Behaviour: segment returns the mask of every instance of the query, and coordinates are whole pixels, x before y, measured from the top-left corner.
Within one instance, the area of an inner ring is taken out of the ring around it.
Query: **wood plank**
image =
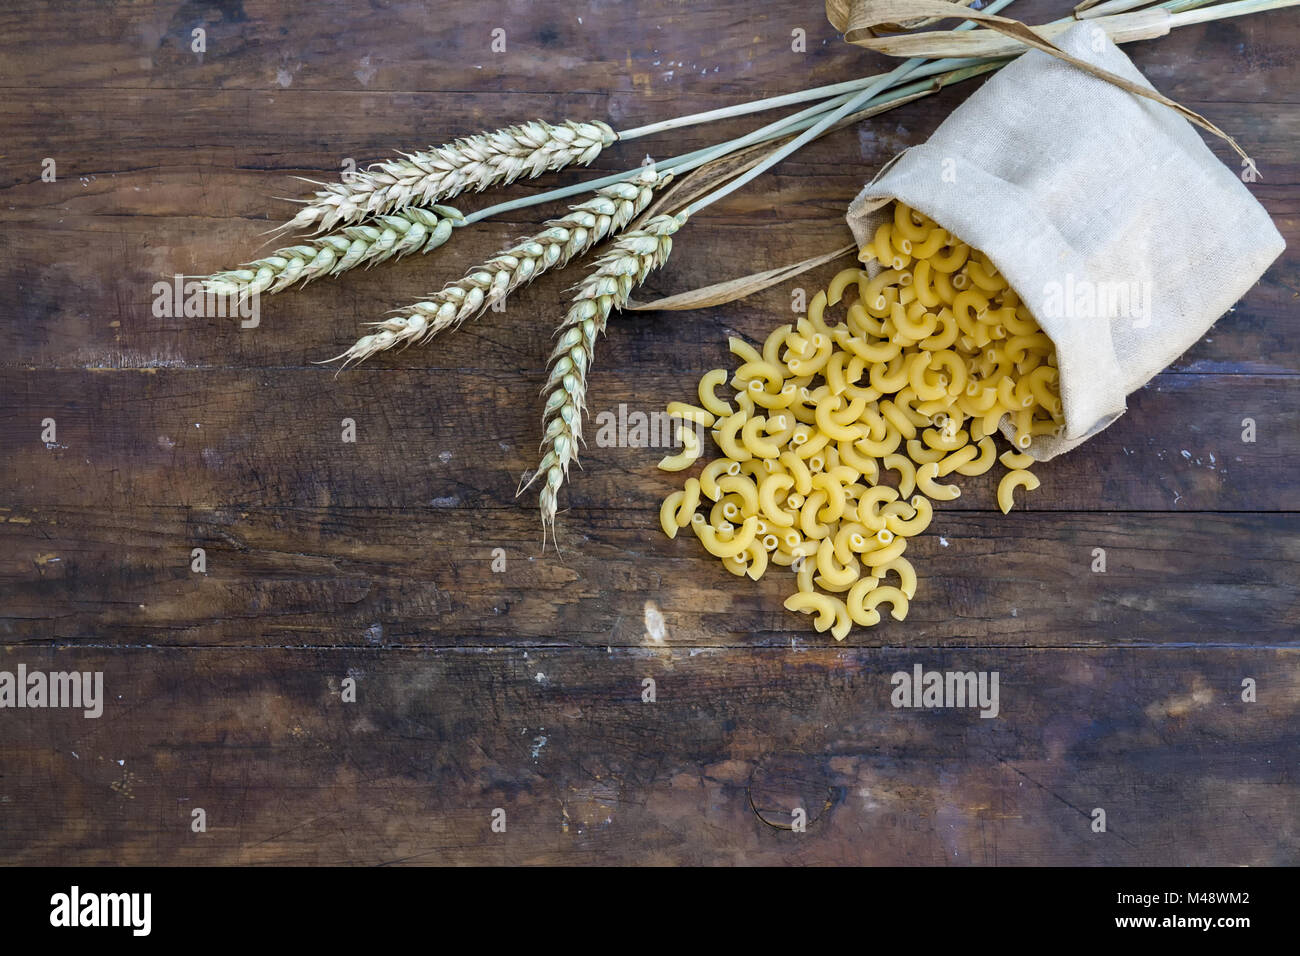
[[[834,643],[781,605],[795,587],[790,571],[773,566],[759,583],[732,576],[687,533],[670,542],[657,528],[655,508],[569,511],[564,517],[566,551],[541,553],[535,516],[526,512],[485,513],[475,508],[218,510],[53,508],[22,515],[0,510],[0,640],[6,643],[375,646],[551,645],[630,646],[722,646],[825,647]],[[1013,512],[1010,516],[941,512],[928,531],[908,545],[920,582],[907,620],[851,632],[851,646],[1106,646],[1160,644],[1296,645],[1300,612],[1300,517],[1293,514],[1099,515]],[[206,572],[191,573],[191,549],[204,548]],[[1098,548],[1104,549],[1104,572],[1095,571]]]
[[[0,742],[0,851],[8,862],[65,864],[544,863],[718,864],[1293,865],[1300,861],[1294,743],[1300,724],[1297,651],[1276,649],[813,649],[803,650],[531,649],[426,651],[154,648],[130,650],[5,650],[2,667],[102,671],[107,706],[97,721],[63,710],[7,710]],[[890,674],[922,668],[999,672],[999,716],[983,720],[972,710],[895,710]],[[342,704],[338,690],[347,675],[357,680],[357,703]],[[1242,703],[1242,679],[1257,681],[1258,703]],[[806,808],[807,831],[790,832],[794,807]],[[506,833],[489,831],[494,808],[506,810]],[[206,810],[207,833],[190,831],[195,808]],[[1107,832],[1091,832],[1092,811],[1106,810]],[[645,678],[656,681],[656,702],[641,702]]]
[[[535,466],[542,372],[526,366],[515,373],[360,368],[335,378],[327,369],[197,370],[0,370],[0,486],[6,487],[6,505],[27,511],[72,505],[109,508],[181,505],[195,508],[302,506],[413,508],[529,509],[515,497],[520,476]],[[1300,376],[1264,377],[1164,374],[1130,398],[1128,414],[1081,448],[1037,468],[1043,488],[1027,500],[1033,510],[1097,511],[1124,510],[1251,511],[1298,510],[1300,491],[1291,471],[1300,449]],[[654,506],[685,478],[657,471],[663,448],[601,447],[596,425],[590,427],[586,452],[567,489],[567,503],[579,507]],[[623,366],[627,339],[616,332],[603,341],[588,397],[591,415],[661,411],[669,401],[691,398],[704,367],[671,349],[633,373],[607,371],[602,361]],[[967,490],[948,510],[987,510],[994,506],[998,468],[963,485]],[[53,448],[40,439],[47,417],[58,423]],[[343,419],[356,421],[357,442],[343,443]],[[1242,421],[1254,420],[1257,441],[1244,443]]]
[[[508,6],[402,3],[385,5],[380,13],[340,0],[277,3],[264,0],[178,7],[163,0],[141,0],[114,8],[108,43],[101,9],[55,0],[0,11],[0,85],[46,88],[298,90],[345,91],[520,92],[572,88],[640,95],[663,88],[680,97],[706,96],[722,88],[757,97],[889,68],[887,59],[842,43],[817,4],[796,10],[780,4],[750,3],[742,13],[726,2],[661,3],[632,6],[590,4],[579,7],[550,0]],[[1300,27],[1283,12],[1184,28],[1160,39],[1128,45],[1127,50],[1163,91],[1185,103],[1196,92],[1225,100],[1284,99],[1292,50]],[[1049,0],[1019,0],[1005,13],[1035,24],[1062,16],[1062,6]],[[792,52],[792,28],[807,32],[807,53]],[[491,30],[506,28],[506,51],[493,54]],[[190,49],[195,27],[206,29],[207,52]],[[1187,65],[1222,62],[1232,69],[1188,69]]]
[[[792,15],[774,4],[742,14],[725,1],[630,6],[547,2],[507,5],[396,3],[372,10],[337,0],[302,3],[255,0],[178,8],[162,0],[144,0],[114,11],[115,43],[94,42],[102,33],[102,18],[72,3],[36,4],[36,15],[5,11],[0,58],[4,86],[25,80],[42,87],[106,85],[115,88],[193,88],[353,90],[418,90],[458,93],[467,89],[505,92],[551,90],[559,80],[591,90],[642,91],[658,81],[687,95],[710,90],[722,81],[738,89],[766,89],[774,72],[807,74],[807,86],[836,82],[864,53],[840,42],[819,6]],[[791,52],[791,27],[807,30],[807,53]],[[191,40],[194,27],[207,29],[207,53],[193,53]],[[53,47],[66,52],[67,69],[54,69],[46,52]],[[505,29],[506,50],[492,51],[493,29]],[[1024,9],[1044,6],[1041,0],[1029,0]]]
[[[234,250],[251,250],[257,243],[248,225],[157,219],[127,211],[125,215],[73,217],[65,224],[22,224],[0,233],[0,286],[16,289],[18,299],[1,307],[12,319],[0,325],[0,367],[307,366],[341,352],[387,310],[415,301],[533,227],[527,224],[487,222],[457,234],[452,243],[429,256],[395,263],[260,300],[258,327],[244,330],[233,319],[154,316],[155,284],[178,272],[190,275],[233,263]],[[814,177],[781,173],[774,181],[794,204],[797,229],[773,230],[770,210],[753,208],[748,222],[700,221],[689,226],[664,272],[652,276],[641,294],[647,299],[750,273],[766,263],[791,262],[833,249],[851,240],[838,208],[817,199],[828,188]],[[501,313],[489,312],[438,343],[380,356],[369,363],[378,368],[437,368],[449,363],[496,370],[540,363],[549,352],[552,333],[567,304],[566,290],[585,267],[576,265],[515,293]],[[1176,371],[1276,373],[1300,372],[1300,341],[1285,333],[1300,287],[1300,259],[1286,252],[1247,296],[1171,367]],[[733,331],[757,340],[790,315],[793,288],[816,289],[850,261],[847,257],[737,303],[691,313],[623,315],[614,327],[636,332],[627,342],[631,353],[606,353],[601,360],[636,367],[660,360],[667,337],[684,354],[720,354]],[[1300,218],[1280,221],[1294,249],[1300,242]],[[843,182],[844,203],[857,187],[857,179]]]
[[[620,94],[576,90],[515,94],[505,103],[499,93],[470,90],[455,93],[207,89],[152,90],[38,89],[0,102],[0,119],[9,137],[0,183],[16,210],[47,208],[54,199],[74,201],[87,210],[108,194],[111,178],[133,173],[160,176],[177,171],[216,175],[236,173],[271,187],[231,198],[224,212],[256,219],[291,208],[271,203],[271,197],[304,193],[303,185],[287,178],[299,174],[337,177],[345,157],[363,164],[533,118],[603,120],[623,131],[701,110],[752,102],[762,97],[716,87],[694,101],[667,90]],[[1293,145],[1300,119],[1286,104],[1253,93],[1236,103],[1215,87],[1221,80],[1206,71],[1181,71],[1200,76],[1200,87],[1186,90],[1180,101],[1211,114],[1249,145],[1264,178],[1249,185],[1284,200],[1274,187],[1294,184],[1297,166]],[[858,160],[881,161],[925,138],[987,78],[981,77],[954,84],[932,95],[830,136],[839,168],[826,164],[826,176],[847,175]],[[782,108],[611,144],[592,167],[609,170],[637,164],[647,152],[661,159],[734,138],[801,107]],[[1300,79],[1284,71],[1268,78],[1270,91],[1292,103],[1300,99]],[[208,214],[207,201],[223,198],[207,189],[172,208],[171,215]],[[151,182],[142,178],[112,201],[166,209],[167,195],[135,195],[134,186]],[[1210,136],[1209,147],[1236,169],[1241,164],[1227,145]],[[56,159],[57,182],[44,181],[42,159]],[[782,94],[806,88],[802,76],[771,92]],[[791,166],[809,161],[816,151],[804,148],[787,163]],[[214,135],[214,123],[230,127],[233,115],[240,120],[226,137]]]

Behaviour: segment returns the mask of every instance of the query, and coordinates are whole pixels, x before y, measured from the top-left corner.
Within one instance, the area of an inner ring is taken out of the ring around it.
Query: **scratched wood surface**
[[[1292,864],[1299,863],[1300,581],[1300,253],[1300,17],[1293,11],[1186,29],[1128,51],[1161,90],[1219,123],[1257,157],[1264,179],[1250,185],[1292,247],[1210,333],[1130,401],[1130,413],[1086,447],[1037,469],[1043,487],[1010,517],[995,511],[991,479],[971,479],[914,545],[921,588],[908,618],[832,643],[783,610],[784,580],[737,580],[690,542],[657,531],[657,503],[672,486],[652,449],[589,447],[564,499],[559,555],[542,551],[533,503],[513,494],[536,446],[545,355],[575,270],[543,279],[456,334],[341,374],[312,363],[346,348],[365,321],[435,288],[562,206],[532,208],[463,231],[438,252],[265,300],[256,330],[219,319],[155,317],[153,283],[238,262],[293,208],[273,197],[301,194],[294,176],[333,177],[347,157],[359,162],[526,118],[606,118],[617,128],[874,72],[884,61],[841,43],[814,0],[745,3],[134,2],[40,2],[0,8],[0,670],[103,671],[106,702],[98,720],[64,710],[0,709],[0,860],[10,863],[451,863]],[[818,142],[690,223],[647,293],[671,293],[815,254],[846,242],[845,204],[893,152],[923,140],[975,87],[967,83]],[[590,406],[650,410],[691,394],[700,371],[725,361],[729,333],[759,338],[790,313],[790,289],[826,280],[834,264],[728,307],[617,318],[598,349]],[[999,714],[893,708],[889,675],[923,667],[999,672]],[[599,173],[695,149],[758,124],[753,118],[614,146],[592,164]],[[1007,12],[1035,23],[1067,11],[1061,2],[1019,1]],[[592,175],[568,171],[511,188],[518,196]],[[343,417],[356,419],[358,443],[339,442]],[[492,28],[506,28],[506,52],[490,52]],[[190,571],[191,549],[207,552],[206,574]],[[466,211],[497,201],[493,194],[462,198]],[[41,441],[42,419],[57,420],[57,441]],[[795,807],[807,811],[807,832],[791,832]],[[791,51],[793,29],[806,31],[807,53]],[[1093,809],[1106,810],[1107,832],[1092,832]],[[194,28],[206,30],[206,52],[190,50]]]

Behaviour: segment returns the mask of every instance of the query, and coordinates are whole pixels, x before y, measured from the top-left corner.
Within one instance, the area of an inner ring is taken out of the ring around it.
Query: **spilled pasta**
[[[881,622],[881,606],[902,621],[916,592],[917,574],[905,554],[908,541],[930,525],[934,501],[953,501],[962,491],[944,479],[985,474],[999,461],[1006,469],[996,492],[1002,512],[1012,510],[1015,492],[1039,487],[1026,451],[1035,435],[1058,433],[1064,423],[1053,344],[988,258],[900,201],[858,258],[881,265],[875,277],[857,268],[842,271],[809,302],[806,316],[772,331],[759,350],[734,337],[729,347],[740,363],[733,373],[715,368],[699,380],[699,406],[675,401],[666,410],[677,421],[682,450],[659,463],[665,471],[686,471],[702,458],[705,444],[696,431],[708,428],[721,453],[663,501],[659,523],[670,539],[687,527],[730,572],[757,580],[774,564],[794,571],[795,592],[784,602],[787,609],[812,615],[815,629],[843,640],[855,624],[869,628]],[[841,305],[850,289],[856,292],[841,321],[829,322],[826,310]],[[999,454],[996,441],[1003,423],[1009,421],[1013,448]]]

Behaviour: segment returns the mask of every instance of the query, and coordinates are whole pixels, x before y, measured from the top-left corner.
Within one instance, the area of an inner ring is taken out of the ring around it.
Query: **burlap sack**
[[[1125,91],[1042,52],[1031,50],[998,72],[947,119],[926,143],[897,155],[850,205],[847,220],[860,246],[870,240],[894,199],[900,199],[989,256],[1056,345],[1065,427],[1060,437],[1036,436],[1028,450],[1036,459],[1046,460],[1075,447],[1111,424],[1126,410],[1126,398],[1188,348],[1254,284],[1285,246],[1269,217],[1235,173],[1213,155],[1194,128],[1174,110]],[[1086,21],[1056,40],[1068,53],[1146,86],[1150,86],[1122,51]]]

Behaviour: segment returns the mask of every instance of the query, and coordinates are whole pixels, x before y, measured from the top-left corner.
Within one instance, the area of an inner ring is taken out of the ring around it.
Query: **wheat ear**
[[[686,214],[655,216],[638,229],[624,234],[596,263],[592,272],[577,287],[572,305],[557,330],[559,340],[549,359],[550,369],[545,387],[543,455],[538,468],[519,491],[541,478],[540,509],[544,529],[553,532],[559,491],[582,442],[582,426],[588,375],[597,335],[604,331],[611,310],[625,306],[633,290],[668,259],[672,246],[672,235],[686,222]]]
[[[324,185],[286,225],[287,229],[325,231],[341,223],[349,223],[411,205],[430,205],[469,190],[477,191],[575,164],[586,165],[618,137],[612,128],[602,122],[565,122],[553,125],[539,120],[459,139],[449,144],[403,155],[398,159],[379,162],[349,175],[345,181]]]
[[[603,239],[619,232],[648,207],[655,190],[671,180],[671,175],[658,173],[652,165],[644,167],[633,179],[601,188],[591,199],[571,207],[564,216],[544,223],[543,231],[499,253],[428,298],[383,321],[372,323],[377,331],[362,337],[339,357],[345,364],[361,361],[385,349],[421,342],[448,328],[454,327],[508,297],[514,290],[552,268],[562,267]]]
[[[329,275],[335,275],[364,264],[371,265],[417,252],[427,253],[445,243],[455,227],[463,224],[464,216],[453,207],[438,205],[427,209],[414,207],[376,218],[373,223],[346,227],[335,233],[306,240],[301,244],[280,249],[265,257],[246,263],[239,269],[219,272],[205,278],[202,282],[208,291],[223,295],[247,295],[278,292],[299,281],[303,282]]]

